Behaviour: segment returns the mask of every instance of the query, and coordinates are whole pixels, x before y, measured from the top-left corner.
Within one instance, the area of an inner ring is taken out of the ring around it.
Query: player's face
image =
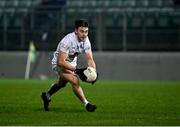
[[[78,27],[78,29],[75,29],[75,32],[77,36],[79,41],[84,41],[88,35],[88,27]]]

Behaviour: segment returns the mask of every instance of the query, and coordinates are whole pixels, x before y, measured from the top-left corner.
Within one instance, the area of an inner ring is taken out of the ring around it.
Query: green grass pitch
[[[102,126],[107,125],[124,125],[122,126],[129,125],[129,126],[136,125],[140,126],[143,125],[156,125],[154,126],[164,125],[168,126],[171,125],[175,126],[180,125],[180,82],[159,82],[145,81],[147,82],[139,81],[99,81],[93,86],[89,84],[81,82],[81,85],[84,90],[86,95],[89,100],[97,105],[97,110],[92,113],[87,112],[83,106],[73,93],[70,84],[69,84],[64,88],[56,93],[52,98],[49,112],[45,112],[43,109],[42,104],[40,97],[41,92],[48,89],[53,80],[40,81],[42,80],[7,80],[3,79],[5,80],[0,80],[0,125],[21,125],[23,126],[28,125],[32,126],[55,125],[70,125],[68,126],[77,125],[93,125],[91,126],[98,125]]]

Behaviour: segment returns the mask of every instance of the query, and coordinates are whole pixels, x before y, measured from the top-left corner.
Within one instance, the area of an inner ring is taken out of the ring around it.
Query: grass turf
[[[88,99],[92,102],[96,104],[98,108],[95,112],[91,113],[87,112],[83,106],[73,93],[70,84],[69,84],[62,90],[56,93],[52,98],[49,112],[45,112],[42,107],[42,103],[40,97],[41,92],[48,89],[52,81],[50,80],[45,81],[35,80],[0,80],[0,125],[28,125],[32,126],[37,125],[70,125],[68,126],[77,125],[102,125],[100,126],[107,125],[139,125],[137,126],[146,125],[156,125],[154,126],[165,125],[167,126],[172,125],[180,125],[180,82],[153,82],[149,81],[145,82],[132,81],[99,81],[94,85],[92,86],[82,82],[81,85],[83,88]]]

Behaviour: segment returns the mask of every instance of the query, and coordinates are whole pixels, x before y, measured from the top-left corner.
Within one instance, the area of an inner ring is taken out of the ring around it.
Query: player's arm
[[[85,54],[88,64],[88,66],[90,66],[94,68],[96,71],[96,66],[95,62],[93,58],[92,51],[87,52],[85,53],[86,55]],[[96,80],[91,83],[94,84],[98,79],[98,75],[99,75],[97,71],[97,76]]]
[[[87,52],[85,54],[87,60],[88,66],[90,66],[94,68],[95,69],[96,69],[96,65],[94,61],[93,56],[91,51]]]
[[[68,56],[68,54],[62,51],[60,51],[58,55],[58,66],[59,66],[65,69],[72,70],[70,71],[75,71],[76,69],[77,68],[71,65],[71,64],[66,61],[66,60]]]

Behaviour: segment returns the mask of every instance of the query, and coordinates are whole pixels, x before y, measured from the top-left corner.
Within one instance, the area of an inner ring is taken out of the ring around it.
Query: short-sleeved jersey
[[[60,51],[64,52],[68,54],[68,58],[65,60],[67,61],[73,66],[77,66],[77,58],[78,54],[89,52],[91,52],[91,45],[88,37],[83,41],[79,42],[75,33],[76,32],[72,32],[72,33],[67,34],[59,43],[57,48],[53,55],[52,63],[53,67],[57,67],[58,55]]]

